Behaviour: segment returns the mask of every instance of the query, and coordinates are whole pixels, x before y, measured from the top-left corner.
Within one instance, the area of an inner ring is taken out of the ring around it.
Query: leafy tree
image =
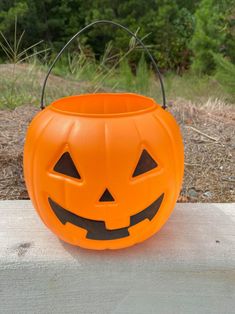
[[[213,53],[223,53],[230,57],[234,60],[235,56],[234,47],[234,42],[232,39],[231,26],[232,22],[229,17],[234,4],[234,0],[225,0],[221,1],[213,0],[202,0],[197,11],[195,12],[196,26],[195,31],[191,42],[191,46],[194,56],[192,65],[194,70],[199,73],[206,73],[210,74],[213,73],[216,67],[216,63],[213,57]]]
[[[176,0],[177,5],[181,8],[185,8],[192,13],[194,13],[196,9],[197,9],[199,5],[201,0],[195,0],[191,1],[185,0]]]
[[[126,1],[114,0],[59,0],[2,0],[0,3],[0,30],[3,30],[7,38],[12,35],[12,28],[14,16],[18,15],[18,26],[21,31],[25,29],[26,33],[24,39],[26,45],[28,46],[36,41],[43,39],[48,46],[53,46],[53,51],[57,52],[69,38],[86,24],[98,19],[109,19],[119,22],[138,34],[150,48],[160,67],[164,70],[175,70],[181,72],[189,67],[191,52],[188,46],[194,31],[194,21],[193,14],[199,0],[191,2],[184,0],[170,1],[172,0],[164,0],[160,1],[154,0],[130,0]],[[115,29],[109,26],[103,25],[89,30],[79,40],[94,52],[97,57],[103,53],[106,45],[109,41],[113,41],[113,53],[122,49],[129,49],[128,44],[131,38],[123,30]],[[135,51],[129,56],[131,64],[139,59],[141,55]],[[76,51],[76,42],[69,49]]]
[[[193,33],[194,26],[192,14],[185,8],[180,8],[176,3],[169,0],[162,0],[161,2],[154,0],[147,1],[143,0],[136,1],[132,0],[122,2],[115,0],[110,5],[110,1],[106,1],[96,0],[93,8],[90,12],[88,21],[91,21],[102,18],[115,20],[127,26],[133,31],[138,31],[138,37],[145,37],[144,41],[147,45],[151,45],[151,49],[161,68],[170,69],[181,69],[187,67],[189,60],[190,51],[187,47],[188,42],[190,41]],[[118,48],[125,48],[129,40],[129,36],[121,30],[115,30],[115,34],[110,27],[100,27],[89,33],[89,35],[93,35],[93,39],[89,40],[90,45],[99,52],[101,47],[104,48],[104,43],[112,39]],[[99,45],[96,44],[98,38]]]
[[[3,0],[0,4],[0,31],[6,33],[7,38],[8,37],[14,28],[16,15],[19,23],[22,23],[23,19],[26,15],[28,12],[28,6],[26,2],[27,1],[17,1],[19,2],[11,1],[5,1]]]
[[[225,58],[224,58],[219,54],[215,54],[213,55],[216,65],[216,73],[215,77],[221,84],[224,88],[233,98],[234,101],[235,99],[235,64],[234,64]]]

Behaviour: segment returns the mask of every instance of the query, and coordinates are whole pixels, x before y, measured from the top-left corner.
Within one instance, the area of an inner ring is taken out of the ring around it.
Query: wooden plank
[[[112,313],[216,313],[234,313],[235,305],[235,204],[177,204],[175,211],[166,225],[159,233],[143,243],[125,250],[96,252],[73,247],[60,241],[42,224],[31,205],[30,201],[0,201],[0,313],[95,313],[99,314]]]

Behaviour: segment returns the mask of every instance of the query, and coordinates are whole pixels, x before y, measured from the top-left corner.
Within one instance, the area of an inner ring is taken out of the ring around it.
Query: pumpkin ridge
[[[42,131],[40,132],[38,137],[37,138],[34,143],[34,146],[35,150],[33,150],[32,155],[33,155],[32,162],[32,166],[31,170],[32,176],[32,185],[33,197],[37,207],[38,211],[39,214],[41,218],[44,222],[46,224],[45,220],[43,219],[41,214],[39,210],[40,206],[38,206],[38,200],[37,196],[35,192],[35,182],[34,178],[35,170],[35,158],[36,152],[39,148],[38,142],[39,143],[41,138],[43,134],[46,130],[49,125],[54,119],[54,118],[52,115],[48,120],[43,127]]]
[[[177,162],[176,153],[175,153],[177,150],[175,142],[172,134],[172,130],[170,130],[169,126],[163,120],[159,115],[153,114],[153,117],[159,122],[162,127],[167,133],[171,143],[172,159],[174,162],[174,169],[177,169]],[[176,199],[178,196],[177,194],[176,196],[177,184],[178,180],[180,179],[177,171],[174,171],[175,179],[174,178],[175,185],[174,192]]]

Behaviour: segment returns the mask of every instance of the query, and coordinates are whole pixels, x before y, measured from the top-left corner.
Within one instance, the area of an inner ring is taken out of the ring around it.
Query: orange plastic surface
[[[184,162],[183,145],[179,128],[172,115],[151,99],[146,97],[134,94],[88,94],[59,99],[37,114],[28,128],[24,150],[24,172],[27,188],[33,204],[44,223],[61,239],[71,244],[91,249],[115,249],[127,247],[147,239],[161,228],[169,217],[175,205],[182,183]],[[98,220],[107,234],[112,230],[122,229],[129,235],[111,239],[98,239],[87,238],[88,230],[73,223],[69,219],[61,222],[52,209],[49,198],[71,214],[81,217],[80,221],[86,218],[92,229]],[[74,178],[64,174],[56,172],[54,167],[65,151],[69,153],[81,178]],[[144,149],[148,152],[158,165],[153,169],[137,176],[132,176]],[[138,218],[138,214],[147,208],[162,195],[164,195],[159,209],[154,217],[141,220],[137,223],[131,225],[131,221]],[[107,188],[114,200],[101,202],[101,196]]]

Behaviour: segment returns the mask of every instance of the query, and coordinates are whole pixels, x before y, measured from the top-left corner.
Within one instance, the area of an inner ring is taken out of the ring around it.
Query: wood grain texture
[[[143,243],[124,250],[96,252],[73,247],[60,241],[42,224],[32,206],[30,201],[0,201],[0,313],[71,313],[91,314],[128,313],[132,314],[139,313],[170,313],[214,313],[235,313],[235,204],[177,204],[175,211],[168,222],[158,234]]]

